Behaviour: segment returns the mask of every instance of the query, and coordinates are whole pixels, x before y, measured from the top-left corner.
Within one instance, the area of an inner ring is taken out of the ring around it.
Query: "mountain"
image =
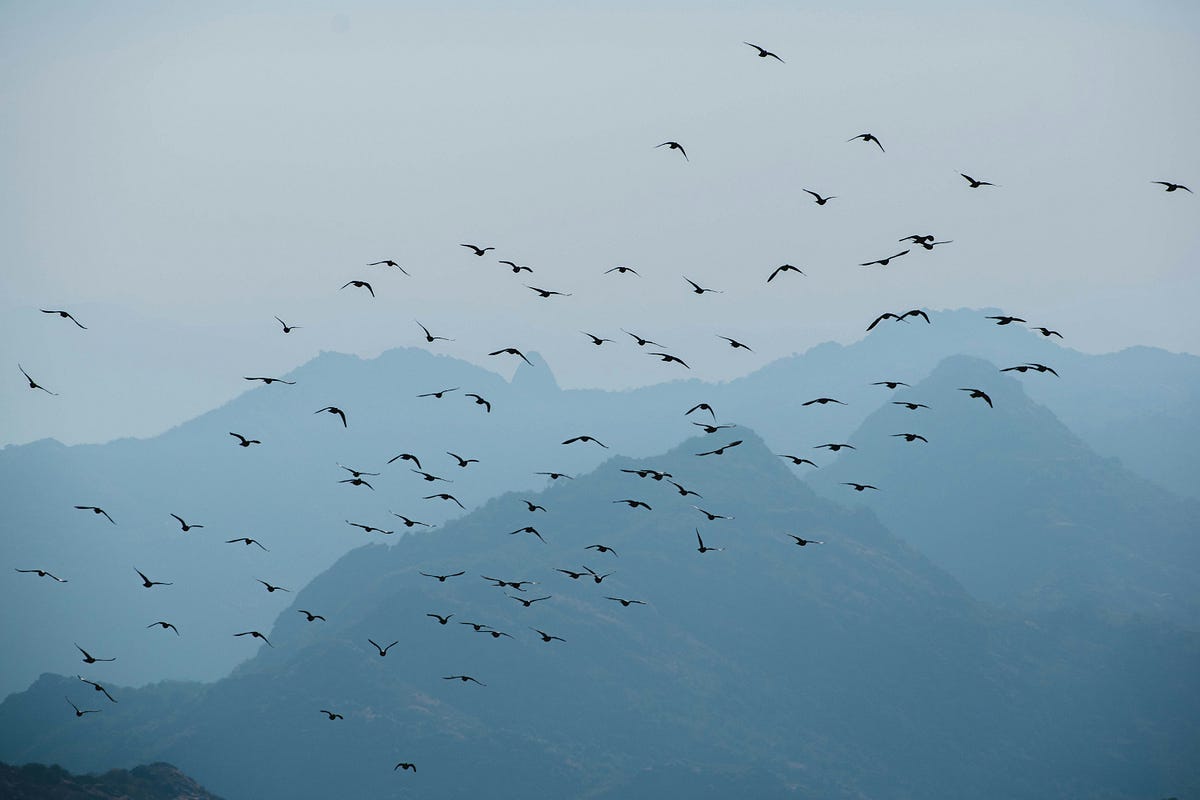
[[[988,776],[985,797],[1042,798],[1047,794],[1128,799],[1200,789],[1200,774],[1190,757],[1198,742],[1200,636],[1146,620],[1106,618],[1067,608],[1051,616],[1017,617],[988,609],[864,509],[847,509],[813,494],[751,430],[721,455],[696,456],[736,440],[722,433],[689,440],[664,455],[613,459],[537,493],[508,493],[433,531],[353,549],[297,595],[268,632],[272,645],[209,687],[171,683],[128,689],[107,685],[117,702],[100,699],[101,713],[75,720],[61,697],[95,694],[75,678],[43,675],[27,690],[0,703],[0,758],[52,759],[75,770],[168,758],[230,799],[380,795],[456,797],[479,792],[498,799],[533,794],[556,797],[725,797],[735,789],[754,797],[959,798]],[[653,467],[702,497],[684,496],[670,483],[621,471]],[[574,580],[559,570],[613,573],[598,584],[589,574]],[[494,586],[483,575],[509,582],[537,581],[519,590]],[[382,659],[368,640],[399,643]],[[797,548],[788,532],[825,542]],[[693,504],[734,519],[710,521]],[[416,774],[393,771],[399,761],[417,764]],[[642,599],[647,604],[626,607],[606,598]],[[486,686],[443,679],[470,674]],[[466,573],[443,582],[420,574]],[[542,642],[533,627],[566,640]],[[585,549],[595,543],[616,549],[616,555]],[[724,549],[698,553],[697,529],[707,546]],[[446,626],[425,615],[455,614]],[[623,500],[643,500],[653,509],[631,508]],[[309,623],[298,608],[326,616]],[[508,637],[458,623],[477,622]],[[525,498],[546,508],[529,512]]]
[[[112,770],[101,775],[72,775],[60,767],[35,764],[27,764],[19,767],[0,763],[0,796],[16,800],[125,800],[129,798],[140,800],[219,800],[170,764],[158,763],[136,767],[131,770]]]
[[[944,360],[923,382],[895,393],[896,400],[922,402],[931,408],[914,410],[890,404],[874,412],[848,440],[858,449],[844,452],[831,466],[809,475],[809,483],[827,495],[859,503],[879,514],[906,541],[958,579],[974,597],[1027,612],[1065,607],[1153,617],[1194,629],[1200,616],[1200,590],[1195,581],[1200,545],[1193,533],[1200,524],[1200,504],[1178,497],[1126,469],[1118,460],[1099,456],[1061,423],[1050,410],[1030,399],[1025,388],[1056,378],[1031,371],[1017,378],[980,359],[958,356]],[[994,408],[960,390],[964,387],[984,389]],[[880,489],[857,492],[842,482],[870,483]],[[897,433],[918,433],[929,441],[907,441]]]

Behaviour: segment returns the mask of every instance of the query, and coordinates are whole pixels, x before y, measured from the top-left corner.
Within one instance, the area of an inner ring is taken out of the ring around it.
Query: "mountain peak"
[[[542,356],[537,351],[529,351],[525,355],[529,363],[520,361],[511,383],[513,388],[527,393],[548,392],[556,392],[560,390],[552,371]]]

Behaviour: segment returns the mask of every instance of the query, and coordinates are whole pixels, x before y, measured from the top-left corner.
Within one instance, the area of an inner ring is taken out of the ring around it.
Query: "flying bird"
[[[847,405],[847,404],[839,400],[827,397],[821,397],[802,403],[802,406],[810,406],[814,404],[827,405],[825,404],[833,403]]]
[[[351,280],[342,286],[341,290],[351,286],[358,288],[366,288],[370,293],[372,297],[376,296],[370,283],[362,280]]]
[[[445,394],[458,390],[461,387],[453,387],[434,392],[423,393],[416,396],[417,398],[432,397],[438,399],[442,399]],[[391,461],[387,462],[391,464]]]
[[[969,184],[969,188],[978,188],[982,186],[994,186],[996,184],[985,181],[978,180],[970,176],[963,173],[959,173]]]
[[[387,535],[391,535],[395,531],[389,531],[365,524],[350,522],[349,520],[345,520],[346,523],[352,526],[362,529],[367,533],[376,532]]]
[[[514,262],[506,260],[502,260],[497,263],[508,265],[514,274],[518,274],[522,271],[528,271],[531,275],[533,271],[530,267],[523,265],[519,265]]]
[[[461,468],[465,468],[472,463],[480,463],[479,459],[465,458],[459,455],[449,451],[445,452],[454,458],[458,462],[457,465]]]
[[[201,524],[187,524],[182,518],[172,512],[170,516],[176,519],[180,525],[182,532],[187,532],[193,528],[200,529],[206,527]]]
[[[146,628],[151,628],[155,626],[158,626],[164,630],[169,629],[173,630],[179,637],[179,632],[174,624],[164,621],[156,621],[146,626]]]
[[[930,408],[927,404],[903,401],[892,401],[892,404],[902,406],[909,410],[917,410],[922,408],[926,409]]]
[[[730,344],[731,348],[736,349],[740,348],[753,352],[749,346],[732,338],[721,335],[717,335],[717,337],[726,341]]]
[[[248,635],[256,639],[261,639],[271,647],[273,648],[273,646],[266,636],[257,631],[248,631],[234,634],[235,637],[247,636]]]
[[[410,770],[416,773],[416,766],[411,762],[399,762],[394,766],[394,771],[398,770],[402,770],[406,771]]]
[[[856,491],[861,492],[867,489],[879,490],[877,489],[879,488],[872,485],[866,484],[862,484],[851,482],[843,482],[843,485],[852,486]]]
[[[565,642],[564,638],[557,636],[548,634],[545,632],[535,628],[530,629],[538,633],[544,643],[548,643],[554,640]]]
[[[699,403],[685,412],[685,416],[689,415],[695,411],[699,410],[704,411],[708,411],[715,421],[715,413],[712,407],[706,403]]]
[[[509,532],[509,535],[514,535],[520,533],[529,533],[535,536],[545,544],[545,540],[535,527],[531,526],[526,526]]]
[[[465,506],[456,498],[452,495],[447,493],[441,493],[423,497],[422,499],[440,499],[454,502],[465,511]]]
[[[316,620],[327,621],[325,617],[321,615],[312,613],[312,612],[305,610],[296,610],[300,613],[305,614],[307,622],[312,622]]]
[[[1037,370],[1039,372],[1049,372],[1057,377],[1059,377],[1058,373],[1052,368],[1042,364],[1036,363],[1030,363],[1025,366],[1027,366]]]
[[[656,346],[664,346],[659,343],[639,336],[622,328],[621,331],[635,339],[639,347],[643,347],[648,344]]]
[[[348,427],[345,413],[339,408],[331,406],[327,406],[314,412],[315,415],[323,412],[327,412],[340,417],[344,427]]]
[[[693,287],[692,292],[701,295],[705,293],[723,293],[723,290],[717,290],[709,288],[705,288],[684,276],[684,280]]]
[[[857,140],[861,140],[865,142],[874,142],[882,152],[886,152],[878,138],[870,133],[865,133],[854,136],[847,140],[848,143]]]
[[[260,579],[254,579],[258,582],[264,585],[268,593],[274,593],[275,591],[279,591],[290,592],[290,590],[280,586],[274,585]]]
[[[466,571],[459,571],[459,572],[447,574],[431,574],[423,572],[419,572],[420,575],[427,577],[433,578],[443,583],[450,577],[456,577],[464,575]]]
[[[428,523],[414,520],[402,515],[388,511],[394,516],[400,518],[403,522],[404,526],[410,528],[419,525],[427,527],[434,527]]]
[[[774,58],[782,63],[784,63],[780,57],[774,53],[766,50],[758,45],[747,42],[742,42],[745,44],[754,48],[758,51],[757,56],[761,58],[768,58],[766,57]]]
[[[606,545],[598,544],[594,544],[586,547],[583,549],[593,549],[601,553],[611,553],[615,556],[619,556],[614,549]]]
[[[533,603],[549,599],[553,596],[546,596],[537,598],[527,599],[511,595],[505,595],[523,604],[523,607],[529,608]]]
[[[795,272],[801,275],[806,275],[803,271],[796,267],[790,264],[783,264],[774,269],[769,275],[767,279],[767,283],[771,282],[776,276],[783,272]]]
[[[693,425],[700,427],[708,434],[714,433],[722,429],[730,429],[737,426],[734,424],[723,424],[719,425],[715,424],[696,422],[692,422]]]
[[[228,434],[235,437],[239,440],[238,445],[244,448],[246,448],[254,444],[262,444],[261,440],[253,439],[249,439],[240,434],[232,432]]]
[[[115,521],[111,517],[105,510],[99,507],[91,506],[77,505],[73,507],[80,510],[91,510],[94,514],[105,516],[111,523],[115,525]]]
[[[361,478],[351,478],[349,479],[339,480],[338,483],[347,483],[356,486],[365,486],[373,491],[374,491],[374,487],[367,481]]]
[[[367,639],[377,650],[380,657],[385,657],[387,653],[394,645],[398,643],[398,640],[390,644],[386,647],[382,647],[371,639]]]
[[[881,266],[887,266],[890,262],[892,260],[908,254],[910,251],[907,249],[896,254],[883,258],[872,261],[861,263],[860,266],[868,266],[877,264]]]
[[[599,337],[593,334],[583,331],[580,332],[589,338],[594,345],[599,346],[607,342],[612,342],[615,340]]]
[[[402,460],[411,461],[416,464],[418,468],[421,466],[419,459],[415,455],[408,453],[402,453],[390,459],[387,463],[390,464],[398,460]]]
[[[84,710],[79,709],[69,698],[65,698],[74,710],[76,717],[81,717],[88,713],[99,713],[99,710],[84,709]]]
[[[451,676],[444,676],[442,680],[458,680],[464,683],[469,681],[485,687],[487,685],[470,676],[466,675],[453,675]]]
[[[492,407],[491,403],[476,393],[465,393],[464,396],[472,398],[476,405],[481,405],[485,407],[485,412],[490,413]]]
[[[523,361],[531,366],[533,366],[527,357],[519,350],[513,347],[509,347],[488,353],[489,356],[494,356],[504,354],[519,356]]]
[[[539,510],[545,512],[547,509],[543,506],[534,503],[526,499],[521,499],[527,506],[529,512],[534,512]]]
[[[885,312],[877,317],[866,329],[869,333],[879,322],[888,319],[899,321],[904,321],[901,316],[890,312]]]
[[[696,530],[696,535],[699,545],[697,549],[701,554],[711,551],[720,551],[724,548],[719,548],[709,547],[704,544],[697,528]]]
[[[576,571],[559,568],[555,570],[565,574],[573,580],[576,580],[589,573],[585,572],[577,572]]]
[[[556,291],[544,289],[532,286],[526,285],[526,287],[539,294],[540,297],[544,298],[548,298],[552,296],[572,296],[571,293],[564,293]]]
[[[454,482],[452,481],[418,469],[410,469],[411,472],[421,475],[426,482],[433,482],[437,481],[448,482]]]
[[[811,544],[824,544],[824,541],[806,539],[792,534],[786,534],[795,540],[795,544],[802,547]]]
[[[425,616],[433,618],[437,620],[439,624],[444,625],[448,624],[448,621],[455,615],[452,613],[445,616],[439,615],[435,613],[426,613]]]
[[[813,196],[815,203],[822,206],[832,199],[836,199],[836,196],[827,196],[823,197],[815,191],[804,189],[805,192]]]
[[[87,651],[80,647],[77,643],[73,643],[76,648],[83,654],[83,662],[89,664],[100,662],[112,662],[116,660],[115,658],[96,658],[90,655]]]
[[[242,537],[228,540],[224,543],[242,543],[246,546],[253,544],[258,546],[263,550],[268,552],[270,551],[256,539],[248,537]]]
[[[634,269],[627,266],[620,265],[604,271],[604,274],[608,274],[614,272],[621,274],[631,273],[640,278],[640,274]]]
[[[370,476],[377,476],[381,473],[372,473],[359,470],[337,463],[338,467],[350,472],[353,477]]]
[[[143,573],[135,567],[135,570],[142,579],[142,583],[143,587],[149,589],[157,585],[164,585],[169,586],[174,584],[170,582],[160,582],[151,580]]]
[[[286,323],[281,319],[276,316],[275,319],[281,324],[283,333],[288,334],[293,330],[298,329],[302,326],[291,326]]]
[[[57,396],[58,393],[51,391],[48,389],[35,382],[23,368],[19,363],[18,367],[28,382],[30,390],[39,389],[51,395]]]
[[[55,314],[65,319],[69,319],[81,329],[87,330],[87,327],[82,325],[71,313],[64,310],[54,310],[40,309],[41,313]]]
[[[911,387],[906,383],[898,381],[881,381],[870,384],[875,386],[882,385],[893,390],[900,386]]]
[[[1008,325],[1014,322],[1026,322],[1026,320],[1013,316],[1001,315],[989,316],[986,319],[996,320],[996,324],[1000,326]]]
[[[251,381],[260,381],[267,385],[277,382],[289,385],[295,385],[296,381],[289,381],[277,378],[269,377],[244,377],[244,380]]]
[[[643,601],[634,599],[626,599],[618,597],[606,596],[605,599],[613,600],[620,603],[624,607],[628,607],[635,604],[642,605],[647,604]]]
[[[970,393],[969,397],[974,398],[983,399],[990,407],[994,407],[991,398],[981,390],[973,388],[958,388],[962,391],[966,391]]]
[[[1190,193],[1193,193],[1191,189],[1184,185],[1165,181],[1153,181],[1150,183],[1163,185],[1166,192],[1174,192],[1181,189]]]
[[[681,359],[675,356],[661,352],[648,352],[649,355],[658,357],[665,363],[677,363],[685,367],[690,369],[689,365]]]
[[[623,503],[628,505],[631,509],[635,509],[641,507],[647,510],[652,510],[651,506],[643,501],[632,499],[623,499],[619,500],[613,500],[612,503],[617,504]]]
[[[581,436],[576,436],[562,442],[561,444],[566,445],[578,442],[589,442],[597,444],[603,448],[608,449],[608,446],[593,437],[589,435],[579,435]]]
[[[399,269],[404,275],[410,275],[407,271],[395,261],[390,259],[386,259],[375,262],[370,262],[366,265],[371,266],[382,265]]]
[[[853,445],[842,443],[828,443],[814,447],[817,449],[821,449],[823,448],[828,449],[832,452],[837,452],[841,449],[856,449]]]
[[[720,455],[724,454],[725,450],[742,444],[742,440],[736,440],[723,446],[710,451],[694,454],[697,456]]]
[[[79,675],[76,676],[79,680],[92,686],[94,690],[103,693],[111,702],[115,703],[117,702],[102,685],[96,682],[83,678]]]
[[[672,150],[677,150],[682,154],[686,161],[690,161],[683,146],[679,143],[674,141],[667,141],[655,146],[656,149],[667,145]]]
[[[1058,336],[1060,339],[1064,337],[1057,331],[1049,329],[1045,327],[1034,327],[1033,330],[1040,332],[1043,337]]]
[[[424,332],[425,338],[428,343],[433,343],[436,341],[453,341],[455,340],[445,337],[432,335],[428,329],[420,322],[414,320],[422,330]]]
[[[790,460],[794,466],[799,466],[803,464],[808,464],[814,467],[818,466],[812,461],[806,458],[788,454],[775,454],[781,457]]]
[[[552,480],[564,479],[569,479],[573,480],[572,476],[563,473],[551,472],[536,472],[535,474],[548,476]]]
[[[479,247],[473,244],[461,244],[460,246],[468,248],[472,250],[476,256],[483,256],[486,252],[497,249],[494,247]]]
[[[601,574],[596,572],[586,565],[582,565],[584,569],[592,576],[594,583],[599,584],[606,578],[615,573],[607,573]]]
[[[895,437],[903,437],[906,442],[912,442],[918,440],[928,444],[928,440],[923,436],[911,433],[897,433],[890,436]]]
[[[324,709],[320,709],[319,712],[327,715],[329,720],[332,721],[344,719],[344,715],[328,710]]]
[[[687,489],[680,484],[674,481],[667,481],[676,487],[680,495],[685,497],[691,495],[702,499],[702,495],[697,492]]]

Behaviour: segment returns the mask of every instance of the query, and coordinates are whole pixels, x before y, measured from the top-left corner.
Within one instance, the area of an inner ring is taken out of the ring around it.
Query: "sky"
[[[1061,331],[1066,345],[1091,353],[1145,344],[1200,355],[1200,328],[1191,309],[1200,292],[1200,198],[1151,184],[1162,179],[1200,188],[1200,107],[1195,104],[1200,7],[1185,2],[973,3],[372,3],[0,3],[0,182],[0,424],[0,445],[52,437],[69,444],[154,435],[249,389],[244,375],[280,375],[327,350],[372,357],[392,347],[426,346],[415,320],[449,338],[430,347],[510,375],[514,365],[486,355],[508,345],[540,352],[564,387],[624,388],[682,377],[727,380],[824,341],[853,342],[882,311],[991,306]],[[929,252],[918,249],[884,267],[858,265],[905,249],[897,240],[914,232],[952,241]],[[621,328],[650,337],[689,363],[690,371],[646,357]],[[766,275],[785,262],[804,269],[766,284]],[[28,390],[17,364],[58,396]],[[785,61],[758,58],[744,42],[760,43]],[[89,330],[38,310],[70,310]],[[531,266],[534,274],[513,275],[498,259]],[[683,276],[723,293],[693,295]],[[542,300],[526,284],[571,294]],[[971,190],[959,172],[998,184]],[[847,138],[873,132],[887,150]],[[730,349],[719,334],[747,342],[754,352]],[[597,349],[580,331],[618,340]],[[804,188],[838,197],[817,207]],[[377,296],[339,286],[369,280]],[[641,276],[604,273],[616,265],[631,265]],[[367,262],[395,259],[410,275]],[[497,248],[476,258],[463,241]],[[690,159],[656,144],[682,142]],[[274,316],[302,327],[284,336]]]

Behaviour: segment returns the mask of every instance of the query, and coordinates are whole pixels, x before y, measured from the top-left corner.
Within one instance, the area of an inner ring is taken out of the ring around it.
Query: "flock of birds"
[[[918,232],[898,240],[909,247],[893,254],[859,263],[864,267],[885,267],[919,247],[927,251],[953,242]],[[480,576],[526,609],[553,599],[552,595],[529,597],[523,595],[536,581]],[[710,435],[736,426],[718,423],[714,408],[700,401],[681,415]],[[648,356],[689,369],[688,363],[652,339],[622,328],[621,332],[631,338]],[[649,467],[620,469],[639,478],[671,484],[682,499],[702,496],[674,479],[674,475]],[[405,452],[391,457],[386,463],[412,464],[410,471],[429,484],[452,483],[450,479],[425,470],[418,455]],[[865,327],[868,332],[883,322],[904,323],[920,321],[930,325],[928,314],[919,308],[898,312],[882,312]],[[580,568],[559,568],[555,570],[571,581],[590,580],[597,586],[614,573],[597,571],[585,565]],[[382,474],[338,464],[349,476],[338,482],[375,491],[371,480]],[[514,638],[512,633],[476,621],[454,620],[494,639]],[[1002,372],[1059,374],[1046,364],[1030,362],[1002,368]],[[344,429],[351,425],[350,415],[339,406],[327,405],[312,412],[332,416]],[[736,438],[722,445],[694,453],[695,457],[718,457],[743,443]],[[523,351],[507,345],[486,353],[490,357],[513,357],[532,364]],[[443,573],[421,571],[420,575],[442,584],[466,575],[465,569]],[[68,309],[41,309],[42,313],[69,321],[82,330],[89,330]],[[15,570],[65,584],[69,580],[43,568],[20,567]],[[652,506],[643,499],[628,497],[611,500],[635,511],[653,511]],[[770,283],[786,273],[806,274],[792,263],[772,267],[765,280]],[[564,446],[576,445],[609,446],[587,433],[561,441]],[[173,581],[155,580],[133,566],[145,590],[173,586]],[[982,387],[958,387],[960,391],[992,408],[992,399]],[[682,277],[689,290],[696,295],[719,294],[725,290],[706,287],[686,276]],[[895,399],[891,403],[916,413],[930,409],[929,403],[910,399]],[[524,284],[541,299],[570,297],[572,293]],[[369,280],[351,279],[339,288],[361,290],[375,298],[375,288]],[[440,676],[442,680],[486,687],[486,683],[467,673]],[[625,608],[647,604],[641,599],[606,593],[604,598]],[[112,703],[118,702],[102,683],[77,675],[79,680]],[[437,401],[462,390],[458,386],[419,393],[418,397]],[[263,446],[262,440],[230,430],[237,446],[244,448]],[[497,249],[493,246],[462,242],[460,246],[481,259]],[[425,500],[448,502],[467,508],[455,494],[443,491],[423,496]],[[118,525],[112,516],[101,506],[81,504],[74,507]],[[868,131],[847,139],[876,146],[881,153],[887,152],[879,138]],[[346,523],[365,532],[392,535],[397,531],[346,519]],[[565,638],[530,625],[538,640],[546,644],[567,642]],[[276,647],[260,630],[232,631],[232,636],[260,640],[269,647]],[[516,275],[533,273],[533,268],[506,258],[497,261]],[[696,550],[703,555],[725,549],[705,543],[699,527],[695,528]],[[480,460],[446,450],[457,468],[466,470]],[[462,393],[485,413],[492,413],[492,402],[475,392]],[[546,541],[536,525],[523,525],[509,532],[511,536],[527,535]],[[245,381],[292,386],[296,382],[268,376],[244,376]],[[433,333],[418,320],[423,340],[430,345],[454,339]],[[608,544],[597,542],[584,548],[598,555],[618,557],[617,551]],[[29,389],[58,394],[40,383],[18,363]],[[401,264],[392,259],[381,259],[366,264],[410,274]],[[890,434],[909,443],[929,443],[921,433],[904,431]],[[998,315],[987,317],[1000,327],[1027,322],[1017,316]],[[795,466],[818,466],[805,455],[777,454]],[[670,140],[655,146],[677,152],[690,163],[689,155],[681,142]],[[429,523],[391,512],[405,528],[432,527]],[[224,541],[229,544],[253,545],[269,553],[268,548],[255,538],[243,536]],[[399,642],[383,645],[369,637],[366,642],[381,659]],[[746,41],[759,58],[784,62],[780,55]],[[65,698],[77,718],[101,712],[99,708],[82,708],[69,697]],[[181,634],[177,627],[168,620],[155,620],[144,627]],[[844,442],[826,442],[813,448],[835,453],[855,446]],[[620,264],[603,273],[640,278],[638,270]],[[97,658],[75,643],[86,665],[115,661],[115,657]],[[205,527],[171,512],[182,533]],[[615,343],[614,339],[581,330],[590,343],[597,347]],[[837,398],[821,396],[802,403],[803,407],[845,403]],[[970,190],[997,185],[960,172]],[[794,546],[820,545],[825,542],[787,532]],[[296,609],[308,623],[326,622],[326,616],[306,609]],[[444,627],[452,621],[456,614],[429,612],[425,615]],[[838,198],[804,188],[818,207]],[[872,384],[893,391],[910,384],[890,378]],[[1168,192],[1191,191],[1187,186],[1169,181],[1154,181]],[[709,522],[733,518],[692,505]],[[879,487],[867,483],[845,482],[854,492],[879,491]],[[747,343],[717,333],[733,349],[753,350]],[[288,592],[292,590],[257,578],[267,593]],[[526,511],[534,515],[548,511],[544,506],[524,498]],[[333,722],[345,720],[343,715],[333,709],[314,709]],[[1044,326],[1029,326],[1044,337],[1062,337],[1060,332]],[[572,479],[566,472],[538,472],[553,481]],[[275,317],[285,335],[302,328]],[[392,769],[416,772],[415,762],[399,761]],[[710,419],[697,422],[691,415],[708,413]]]

